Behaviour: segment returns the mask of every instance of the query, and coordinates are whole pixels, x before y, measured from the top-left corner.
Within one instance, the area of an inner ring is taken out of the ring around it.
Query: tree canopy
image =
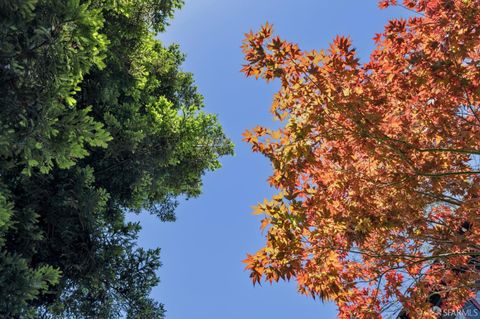
[[[136,245],[140,224],[125,221],[126,214],[147,211],[166,221],[173,221],[177,196],[191,197],[200,195],[203,173],[220,168],[219,157],[232,153],[232,144],[224,134],[215,116],[202,111],[203,101],[194,84],[192,74],[180,70],[184,57],[177,45],[165,46],[154,36],[166,27],[175,10],[181,7],[182,0],[0,0],[0,201],[0,317],[8,318],[163,318],[163,306],[149,297],[151,288],[158,283],[159,249],[144,250]]]
[[[249,76],[270,80],[279,79],[281,86],[271,106],[272,113],[282,124],[279,130],[259,126],[245,133],[245,140],[252,144],[253,150],[266,156],[272,162],[273,172],[268,183],[278,189],[278,194],[256,206],[254,213],[265,215],[261,227],[266,233],[266,246],[245,260],[253,282],[296,279],[300,293],[335,301],[339,309],[339,318],[382,318],[396,315],[402,307],[407,318],[436,318],[432,305],[445,309],[457,309],[477,291],[480,278],[478,263],[480,236],[479,204],[480,197],[478,156],[480,152],[480,0],[404,0],[401,4],[393,0],[380,1],[380,6],[401,5],[414,12],[408,19],[392,19],[374,39],[376,46],[367,63],[360,63],[349,38],[338,36],[327,50],[303,52],[297,45],[273,35],[271,26],[267,24],[259,32],[247,34],[243,47],[247,63],[242,70]]]

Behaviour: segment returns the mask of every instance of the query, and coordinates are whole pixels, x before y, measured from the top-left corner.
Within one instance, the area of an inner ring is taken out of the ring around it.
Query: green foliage
[[[0,0],[0,232],[0,317],[10,318],[163,318],[163,306],[149,298],[150,289],[159,282],[154,272],[160,266],[158,249],[146,250],[135,247],[140,225],[124,221],[126,213],[146,210],[166,221],[173,220],[177,196],[198,196],[201,191],[201,178],[205,171],[220,168],[219,157],[232,153],[232,144],[225,136],[215,116],[202,112],[203,102],[194,85],[192,75],[180,70],[184,57],[177,46],[164,47],[154,36],[154,32],[163,31],[173,13],[183,2],[175,0]]]
[[[3,133],[0,139],[0,156],[6,160],[3,164],[8,168],[19,165],[23,167],[23,173],[30,174],[33,168],[37,168],[44,173],[50,172],[55,162],[59,167],[66,168],[71,167],[77,159],[85,157],[88,153],[86,149],[88,145],[105,147],[110,138],[101,123],[93,121],[88,108],[82,109],[76,106],[75,96],[86,73],[93,67],[102,68],[108,42],[106,36],[99,32],[104,25],[100,9],[92,9],[76,0],[2,1],[0,3],[0,58],[2,70],[0,84],[2,90],[0,116],[0,126]]]

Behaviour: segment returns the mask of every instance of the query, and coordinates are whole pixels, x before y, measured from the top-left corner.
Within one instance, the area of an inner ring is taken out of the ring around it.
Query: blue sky
[[[281,37],[298,43],[305,50],[327,48],[329,43],[337,34],[350,36],[364,62],[373,48],[374,32],[380,32],[388,18],[406,16],[408,12],[400,8],[379,10],[375,0],[187,0],[186,5],[176,16],[166,33],[159,36],[164,43],[179,43],[183,52],[187,54],[184,70],[193,72],[200,91],[205,97],[206,111],[217,114],[227,134],[234,141],[236,156],[222,159],[223,168],[204,177],[204,192],[199,198],[183,201],[177,211],[177,221],[173,223],[162,223],[154,217],[144,214],[135,218],[141,221],[143,228],[139,242],[144,247],[161,247],[162,267],[159,272],[161,282],[152,295],[166,306],[168,319],[244,319],[335,318],[335,305],[312,300],[297,293],[295,282],[253,287],[242,262],[248,252],[253,253],[263,245],[264,239],[259,230],[259,218],[251,214],[251,206],[272,194],[265,181],[271,170],[267,159],[251,152],[247,144],[241,141],[241,132],[258,124],[273,125],[268,112],[273,94],[278,87],[276,83],[270,84],[245,78],[239,71],[243,62],[240,46],[245,32],[258,29],[266,21],[273,24],[275,30]]]

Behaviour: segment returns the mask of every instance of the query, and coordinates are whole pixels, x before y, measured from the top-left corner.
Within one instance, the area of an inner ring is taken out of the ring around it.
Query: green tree
[[[136,247],[136,239],[141,226],[125,221],[125,214],[147,211],[166,221],[173,221],[177,196],[198,196],[201,191],[201,178],[205,171],[220,168],[219,157],[232,153],[232,144],[225,136],[215,116],[202,112],[203,102],[194,85],[192,75],[180,70],[184,58],[177,45],[166,47],[154,37],[156,33],[163,31],[174,11],[183,5],[179,0],[0,0],[0,221],[0,317],[9,318],[163,318],[163,307],[149,297],[150,289],[159,282],[155,272],[160,265],[158,249],[146,250]]]

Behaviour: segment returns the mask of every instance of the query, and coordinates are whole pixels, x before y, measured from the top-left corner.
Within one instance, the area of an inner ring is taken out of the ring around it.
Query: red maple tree
[[[275,94],[271,112],[283,125],[278,131],[259,126],[243,135],[255,151],[261,153],[271,161],[274,171],[268,182],[278,190],[278,194],[256,206],[255,213],[265,215],[261,227],[266,233],[266,246],[245,260],[253,282],[295,278],[300,292],[337,303],[340,318],[385,318],[403,308],[410,318],[436,318],[432,305],[432,295],[439,297],[442,309],[457,309],[475,293],[480,276],[476,260],[480,253],[480,168],[477,161],[480,150],[480,0],[405,0],[401,5],[416,12],[411,18],[390,20],[383,31],[374,37],[376,45],[368,63],[361,64],[348,38],[338,36],[326,51],[301,51],[297,45],[272,35],[272,27],[267,24],[257,33],[248,33],[242,47],[247,61],[243,69],[246,75],[267,80],[280,79],[281,89]],[[398,4],[391,0],[379,2],[381,7]]]

